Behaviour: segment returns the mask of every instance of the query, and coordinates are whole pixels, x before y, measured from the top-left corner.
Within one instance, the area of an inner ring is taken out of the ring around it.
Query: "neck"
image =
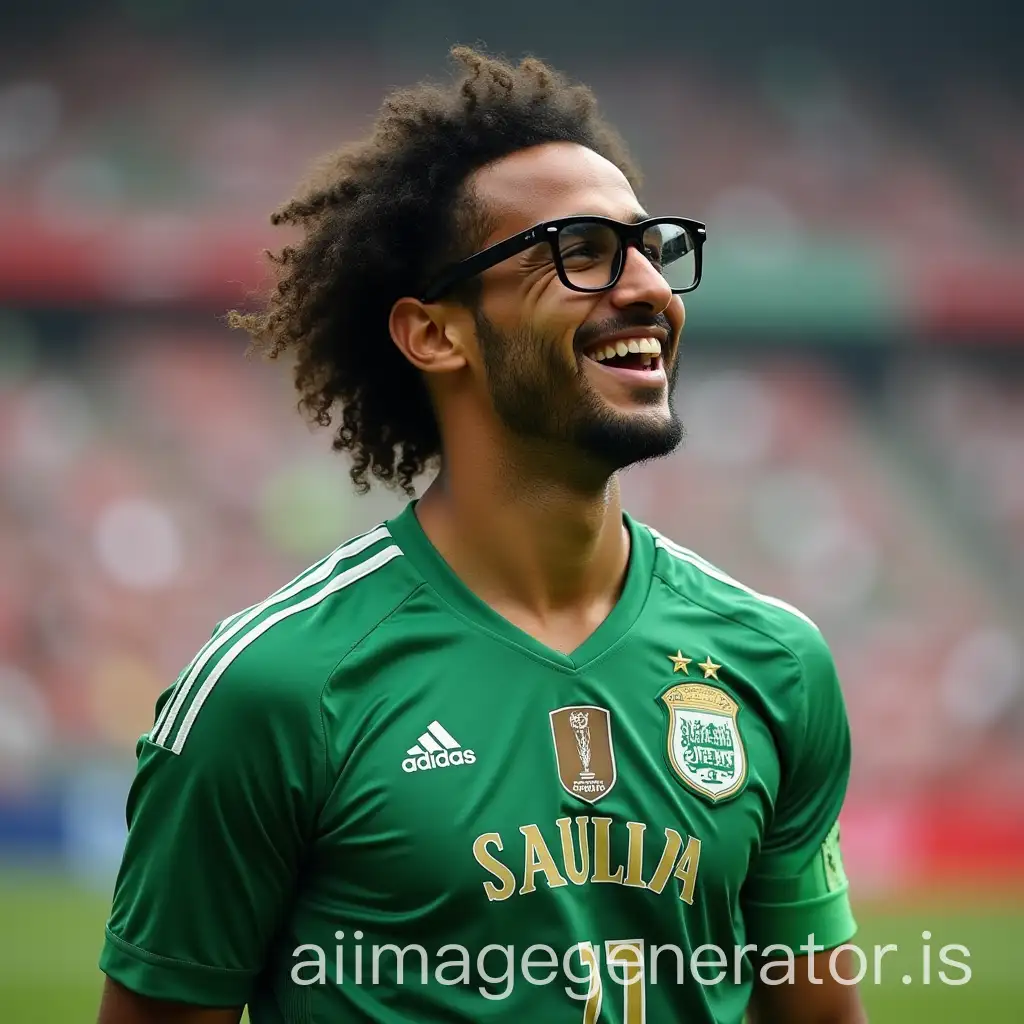
[[[629,555],[628,534],[623,525],[620,490],[615,475],[586,484],[566,480],[564,468],[572,456],[516,451],[496,460],[492,449],[482,444],[471,450],[458,446],[446,454],[444,469],[417,504],[417,515],[426,535],[466,585],[498,610],[518,612],[538,622],[564,616],[597,614],[600,619],[616,602],[622,587]]]

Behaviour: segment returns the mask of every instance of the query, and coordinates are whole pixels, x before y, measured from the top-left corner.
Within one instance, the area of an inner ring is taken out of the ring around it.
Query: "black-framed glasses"
[[[599,216],[575,216],[544,222],[499,242],[443,270],[421,294],[421,302],[436,302],[458,284],[537,244],[549,242],[558,277],[567,288],[582,292],[601,292],[614,287],[623,273],[627,248],[634,245],[665,278],[675,295],[692,291],[701,283],[702,247],[706,237],[706,226],[698,221],[676,217],[654,217],[630,224]]]

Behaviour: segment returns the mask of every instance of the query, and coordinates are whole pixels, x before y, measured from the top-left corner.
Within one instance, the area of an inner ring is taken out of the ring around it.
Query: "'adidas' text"
[[[406,773],[460,765],[470,765],[476,762],[475,752],[470,749],[463,749],[449,732],[435,720],[428,726],[427,731],[418,738],[418,743],[407,750],[407,756],[402,762],[402,768]]]

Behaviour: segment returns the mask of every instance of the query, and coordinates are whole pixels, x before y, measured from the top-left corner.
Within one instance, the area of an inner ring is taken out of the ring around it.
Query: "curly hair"
[[[268,254],[276,279],[263,309],[253,313],[229,312],[228,323],[251,334],[251,349],[274,359],[284,353],[292,357],[299,408],[320,426],[330,426],[336,410],[341,416],[331,447],[352,455],[351,479],[359,493],[369,490],[368,474],[412,496],[414,479],[441,456],[441,440],[436,417],[422,376],[392,343],[387,325],[391,307],[400,296],[416,294],[439,269],[478,250],[494,227],[465,184],[471,173],[506,155],[547,142],[572,142],[590,148],[616,164],[635,187],[640,178],[619,135],[601,118],[591,89],[570,83],[539,59],[526,58],[516,66],[458,46],[450,52],[463,69],[461,77],[447,87],[425,84],[389,94],[368,137],[327,157],[302,191],[271,216],[271,223],[301,228],[301,241]],[[473,307],[480,289],[471,286],[456,298]]]

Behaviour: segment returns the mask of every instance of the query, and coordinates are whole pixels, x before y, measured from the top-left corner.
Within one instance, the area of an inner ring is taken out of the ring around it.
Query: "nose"
[[[624,257],[625,263],[622,274],[611,294],[611,300],[618,307],[622,308],[639,305],[646,306],[656,313],[663,313],[674,297],[670,286],[664,277],[635,245],[631,245],[626,248]]]

